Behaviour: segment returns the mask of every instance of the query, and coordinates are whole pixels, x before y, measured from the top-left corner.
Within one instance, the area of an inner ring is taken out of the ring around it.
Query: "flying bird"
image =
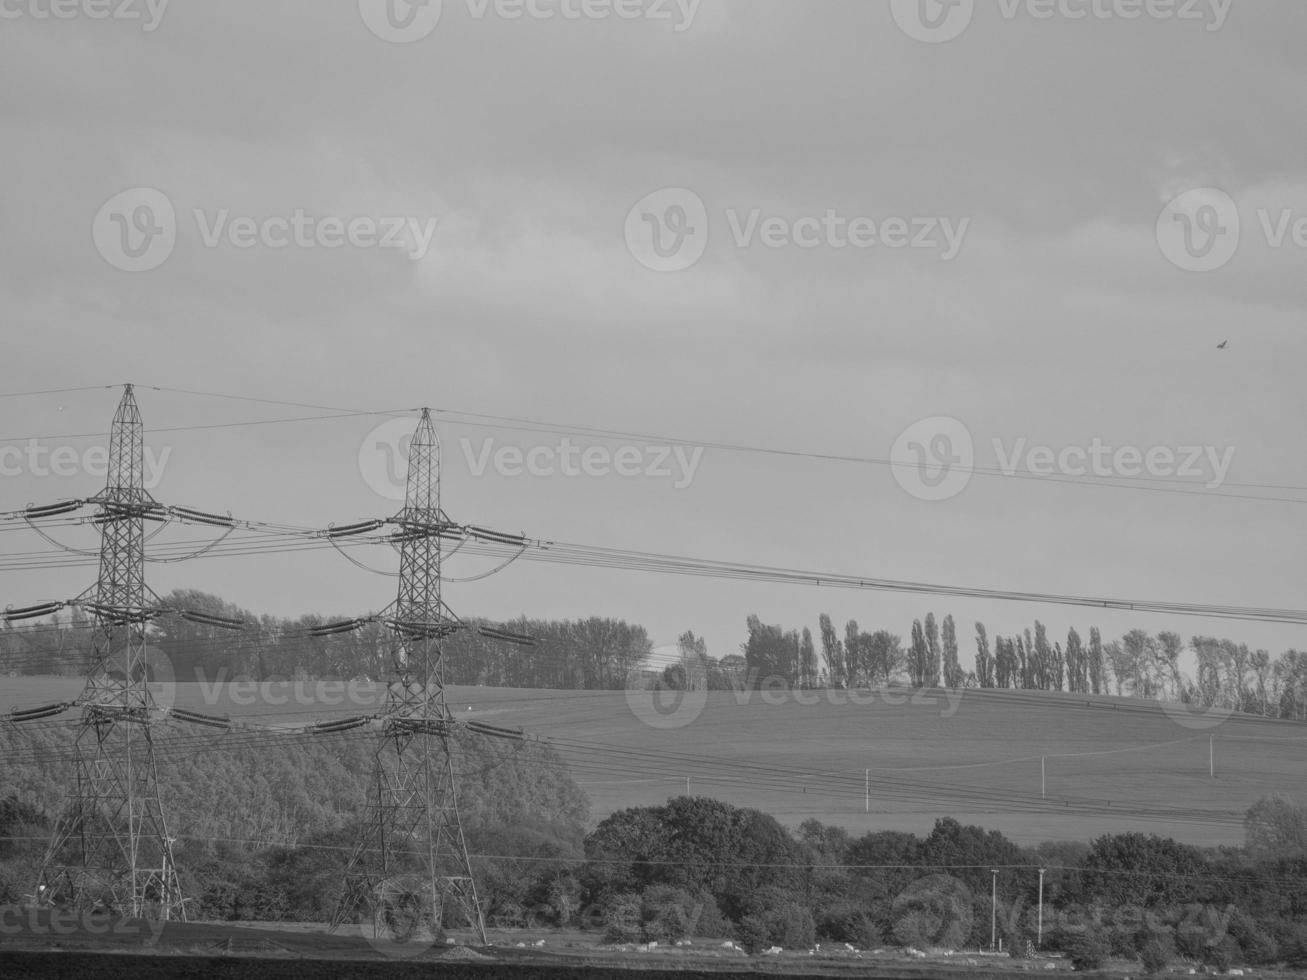
[[[1218,349],[1226,349],[1229,340],[1225,340],[1220,343],[1217,346]]]

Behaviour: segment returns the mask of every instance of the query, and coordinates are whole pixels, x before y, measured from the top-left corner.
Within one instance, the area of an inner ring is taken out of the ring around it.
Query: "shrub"
[[[682,889],[666,885],[654,885],[647,888],[642,895],[640,921],[644,941],[674,942],[685,938],[694,931],[702,905],[694,896]]]
[[[771,945],[770,930],[768,923],[760,916],[754,915],[746,915],[740,920],[736,934],[737,940],[747,953],[752,955],[760,952]]]
[[[822,909],[816,917],[816,938],[849,943],[864,948],[872,948],[883,943],[880,931],[873,919],[857,904],[846,901],[837,901]]]
[[[1213,967],[1222,972],[1228,971],[1236,960],[1240,952],[1238,944],[1232,937],[1227,936],[1218,943],[1207,947],[1203,956],[1203,961],[1205,965]]]
[[[692,934],[697,937],[710,938],[726,938],[732,934],[732,926],[722,913],[713,896],[708,893],[703,893],[696,898],[701,905],[700,911]]]
[[[640,926],[641,912],[641,897],[632,893],[617,893],[608,897],[604,905],[603,912],[605,926],[604,943],[631,943],[640,941],[642,934]]]
[[[1287,966],[1293,969],[1300,969],[1307,968],[1307,925],[1294,923],[1288,926],[1282,934],[1280,943],[1282,955]]]
[[[1061,944],[1074,969],[1078,971],[1088,971],[1101,969],[1111,953],[1111,947],[1107,938],[1101,931],[1090,929],[1080,932],[1067,934]]]
[[[805,906],[791,902],[774,911],[767,916],[771,938],[774,943],[788,949],[798,949],[811,948],[815,942],[815,925],[811,911]]]
[[[1140,951],[1140,957],[1144,970],[1150,974],[1162,973],[1175,957],[1175,946],[1170,936],[1164,933],[1159,933],[1148,939],[1143,945]]]

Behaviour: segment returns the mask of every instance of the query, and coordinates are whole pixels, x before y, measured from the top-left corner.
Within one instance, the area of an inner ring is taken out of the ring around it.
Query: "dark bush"
[[[701,906],[693,932],[693,936],[707,938],[725,938],[731,936],[733,931],[731,922],[725,918],[712,895],[708,893],[703,893],[696,897]]]
[[[1286,965],[1293,969],[1302,969],[1307,968],[1307,925],[1292,922],[1281,933],[1280,944],[1281,954]]]
[[[768,923],[760,916],[754,915],[746,915],[739,922],[736,934],[737,940],[747,953],[752,955],[757,954],[771,945],[770,930]]]
[[[603,914],[605,926],[604,942],[609,943],[633,943],[642,940],[641,921],[641,897],[632,893],[616,893],[608,897],[603,906]]]
[[[1060,943],[1075,971],[1088,971],[1101,969],[1111,954],[1111,946],[1109,940],[1100,930],[1087,928],[1083,931],[1066,934]]]
[[[1218,943],[1208,946],[1204,952],[1203,959],[1204,965],[1210,966],[1222,972],[1228,971],[1238,958],[1240,953],[1238,943],[1231,937],[1227,936]]]
[[[1169,935],[1165,933],[1156,933],[1143,944],[1140,953],[1140,957],[1144,970],[1150,974],[1156,974],[1162,972],[1173,960],[1176,952],[1174,943]]]
[[[645,890],[641,899],[641,928],[644,940],[671,943],[687,938],[695,929],[702,905],[693,895],[683,889],[667,885],[652,885]]]

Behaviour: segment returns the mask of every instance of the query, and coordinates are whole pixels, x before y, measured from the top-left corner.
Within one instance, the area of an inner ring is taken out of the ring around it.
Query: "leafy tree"
[[[912,628],[908,667],[909,671],[909,680],[912,687],[919,688],[926,686],[930,668],[930,655],[927,640],[920,620],[914,620]]]
[[[979,686],[986,689],[995,687],[994,659],[990,652],[989,643],[985,627],[981,622],[977,621],[975,625],[977,650],[976,659],[976,675]]]
[[[831,685],[838,688],[846,686],[847,678],[844,647],[837,637],[829,615],[823,612],[819,618],[819,629],[822,646],[822,651]]]
[[[1261,859],[1294,858],[1307,857],[1307,807],[1299,806],[1282,793],[1260,798],[1245,814],[1244,821],[1246,845],[1250,854]]]
[[[956,689],[963,686],[965,674],[959,663],[959,654],[955,623],[952,615],[946,615],[942,622],[942,629],[943,679],[945,686]]]
[[[926,668],[923,674],[923,684],[918,686],[937,687],[941,685],[943,660],[938,626],[933,612],[929,612],[926,617],[924,627],[927,655]]]
[[[1146,973],[1153,974],[1163,973],[1175,957],[1176,952],[1174,942],[1168,933],[1158,933],[1152,935],[1142,946],[1140,950],[1140,961]]]
[[[1078,972],[1102,970],[1110,954],[1110,944],[1101,930],[1087,928],[1083,931],[1070,934],[1060,940],[1060,944],[1072,964],[1074,970]]]
[[[1106,683],[1104,673],[1105,657],[1100,632],[1097,627],[1090,627],[1087,668],[1090,682],[1091,692],[1095,695],[1106,692]]]
[[[802,630],[799,656],[800,678],[800,686],[805,689],[817,687],[818,675],[817,663],[812,634],[806,626]]]

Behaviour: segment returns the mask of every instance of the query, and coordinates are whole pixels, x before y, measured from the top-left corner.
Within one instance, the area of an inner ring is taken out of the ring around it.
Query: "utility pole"
[[[1036,944],[1037,948],[1042,947],[1042,913],[1045,869],[1041,867],[1039,871],[1038,907],[1037,930],[1037,939]]]
[[[1046,756],[1041,756],[1041,799],[1046,798],[1046,765],[1045,767]]]
[[[998,869],[991,869],[992,880],[991,903],[991,948],[997,949],[997,939],[996,928],[997,914],[996,889]]]
[[[864,772],[864,784],[865,806],[864,812],[869,814],[870,810],[870,797],[869,774],[870,770],[867,768]]]
[[[127,917],[167,920],[185,915],[173,857],[172,841],[162,807],[151,726],[156,707],[149,685],[150,669],[146,629],[159,607],[144,581],[145,521],[163,519],[164,510],[143,487],[143,424],[131,385],[126,386],[112,423],[106,486],[92,501],[101,508],[92,521],[101,533],[98,580],[90,599],[79,600],[93,616],[91,663],[79,704],[83,711],[75,745],[77,782],[55,824],[34,892],[42,903],[67,902],[74,908],[108,907]]]
[[[1214,735],[1209,734],[1209,778],[1214,780]]]

